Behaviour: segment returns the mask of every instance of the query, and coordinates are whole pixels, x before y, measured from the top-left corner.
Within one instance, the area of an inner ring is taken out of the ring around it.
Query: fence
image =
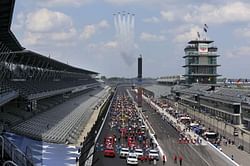
[[[21,150],[20,152],[20,149],[4,136],[3,135],[4,141],[4,151],[10,158],[11,156],[12,161],[18,165],[19,166],[32,166],[34,165],[32,161],[28,158],[26,156]],[[3,143],[2,141],[1,144],[1,149],[2,147]]]

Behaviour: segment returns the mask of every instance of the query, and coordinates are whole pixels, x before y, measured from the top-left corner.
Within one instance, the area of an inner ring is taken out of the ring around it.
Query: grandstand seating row
[[[6,84],[12,88],[17,91],[19,91],[20,95],[25,96],[27,96],[33,94],[37,94],[45,92],[53,91],[63,89],[75,87],[88,84],[95,83],[96,83],[96,80],[92,79],[87,79],[89,80],[84,80],[66,81],[5,81],[5,85]]]
[[[13,127],[10,129],[16,133],[23,135],[26,135],[35,139],[41,140],[49,142],[59,143],[63,143],[67,142],[71,143],[75,143],[84,127],[93,111],[94,111],[93,107],[92,107],[95,102],[100,99],[94,97],[88,98],[90,97],[86,95],[75,97],[74,102],[69,100],[69,101],[50,110],[39,114],[32,118]],[[106,91],[102,90],[102,91],[98,93],[98,96],[102,96],[107,95]],[[82,103],[83,97],[85,101]]]
[[[5,123],[9,124],[13,123],[12,124],[17,122],[23,119],[20,119],[22,118],[9,114],[4,112],[0,112],[0,121]]]

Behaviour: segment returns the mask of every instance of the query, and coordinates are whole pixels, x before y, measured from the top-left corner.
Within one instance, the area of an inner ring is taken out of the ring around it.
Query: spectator
[[[182,166],[182,162],[183,160],[182,156],[179,156],[179,160],[180,166]]]
[[[178,156],[174,155],[174,163],[177,164],[177,157]]]
[[[165,155],[161,156],[163,157],[162,162],[163,160],[163,165],[165,165],[166,160],[166,156]]]

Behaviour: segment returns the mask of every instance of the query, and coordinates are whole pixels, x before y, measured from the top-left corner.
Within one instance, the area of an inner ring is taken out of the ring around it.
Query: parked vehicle
[[[129,153],[127,157],[127,164],[130,165],[138,165],[138,158],[136,154],[134,153]]]
[[[143,156],[143,150],[141,149],[135,149],[135,151],[134,151],[137,156],[139,160],[141,160]]]
[[[115,157],[115,152],[113,147],[111,146],[107,146],[104,151],[104,156],[107,157]]]
[[[152,160],[156,159],[158,162],[159,158],[159,151],[155,149],[151,149],[150,151],[149,149],[149,159]]]
[[[120,158],[126,158],[129,153],[129,149],[127,148],[121,148],[120,153]]]

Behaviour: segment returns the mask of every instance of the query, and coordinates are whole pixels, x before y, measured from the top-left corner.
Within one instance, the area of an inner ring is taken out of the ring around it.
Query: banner
[[[208,44],[200,43],[199,42],[198,50],[200,54],[207,53],[208,53]]]

